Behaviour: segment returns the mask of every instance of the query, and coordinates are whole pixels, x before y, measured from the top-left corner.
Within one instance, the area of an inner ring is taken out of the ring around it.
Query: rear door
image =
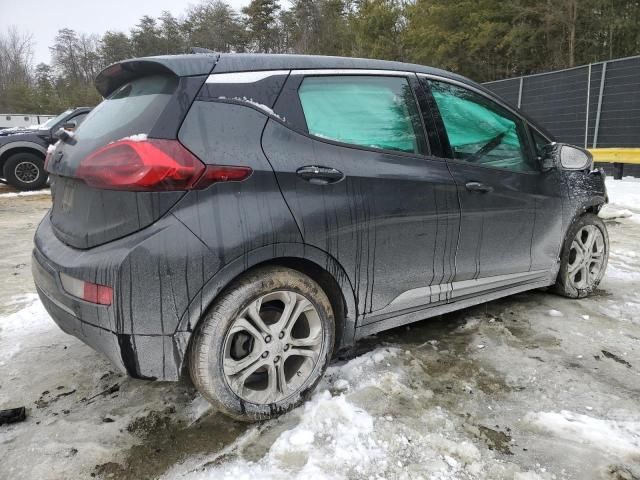
[[[454,257],[459,225],[459,212],[455,184],[443,159],[432,156],[425,138],[423,121],[413,86],[418,86],[415,74],[397,72],[345,71],[320,71],[292,71],[274,110],[283,120],[270,119],[263,134],[263,148],[273,167],[286,200],[301,230],[305,243],[329,253],[343,266],[356,294],[359,312],[365,314],[364,324],[378,321],[401,311],[448,300],[454,271]]]
[[[457,185],[461,208],[461,223],[460,238],[456,258],[456,272],[454,280],[454,298],[476,294],[506,285],[532,281],[542,276],[541,264],[532,269],[532,243],[536,226],[536,207],[548,184],[532,151],[526,123],[517,116],[481,93],[459,84],[422,77],[423,84],[429,89],[445,132],[444,142],[448,144],[447,162]]]

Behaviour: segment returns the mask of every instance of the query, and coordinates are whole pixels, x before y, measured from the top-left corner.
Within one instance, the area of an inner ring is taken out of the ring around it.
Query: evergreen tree
[[[252,0],[248,6],[241,10],[245,15],[245,22],[247,27],[249,40],[252,45],[254,51],[267,53],[276,51],[276,47],[278,44],[277,12],[281,9],[276,0]]]
[[[246,44],[245,33],[236,13],[229,5],[219,0],[207,0],[201,4],[191,7],[187,14],[187,18],[183,25],[183,31],[187,38],[189,47],[202,47],[221,52],[236,51],[243,51]]]
[[[102,64],[106,66],[115,63],[133,56],[131,41],[127,35],[121,32],[112,32],[108,31],[103,35],[100,50],[100,55],[102,60]]]
[[[161,33],[160,29],[157,25],[157,20],[149,16],[145,15],[140,20],[137,26],[131,32],[131,40],[134,57],[140,57],[156,55],[163,53],[163,42],[161,38]]]

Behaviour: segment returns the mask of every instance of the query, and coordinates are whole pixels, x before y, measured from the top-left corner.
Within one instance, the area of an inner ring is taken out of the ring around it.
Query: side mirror
[[[581,148],[572,145],[560,143],[554,143],[549,145],[545,149],[545,156],[542,160],[543,170],[547,170],[558,166],[565,170],[572,170],[576,171],[590,169],[593,162],[593,158],[590,152]]]
[[[69,131],[74,131],[77,127],[77,123],[74,121],[70,121],[68,122],[67,122],[62,125],[62,129]]]
[[[73,137],[73,133],[72,131],[68,131],[63,128],[59,128],[53,135],[53,137],[58,139],[66,143],[72,144],[72,145],[76,143],[76,141]]]

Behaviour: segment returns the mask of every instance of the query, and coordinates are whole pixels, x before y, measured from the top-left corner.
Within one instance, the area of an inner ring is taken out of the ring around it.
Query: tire
[[[255,421],[273,418],[298,406],[309,396],[321,378],[333,353],[335,330],[334,315],[328,297],[318,284],[308,276],[292,269],[275,266],[258,268],[239,278],[222,293],[200,321],[192,338],[188,356],[188,366],[193,383],[203,396],[223,413],[241,421]],[[283,312],[289,312],[290,323],[286,322]]]
[[[604,275],[607,266],[609,251],[609,239],[605,224],[596,214],[588,213],[577,218],[568,230],[561,252],[561,264],[554,290],[558,294],[571,298],[584,298],[593,292],[598,286]]]
[[[18,189],[24,191],[41,189],[46,184],[48,176],[44,168],[44,160],[36,154],[27,152],[22,152],[11,155],[6,161],[3,168],[3,176],[9,184]]]

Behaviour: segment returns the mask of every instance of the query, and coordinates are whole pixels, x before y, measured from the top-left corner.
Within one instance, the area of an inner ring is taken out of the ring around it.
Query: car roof
[[[96,78],[96,85],[102,96],[108,96],[120,85],[142,74],[157,73],[170,73],[180,76],[185,76],[247,71],[295,69],[364,69],[408,71],[442,76],[483,88],[465,77],[440,69],[414,64],[391,61],[358,58],[314,55],[278,54],[213,53],[209,54],[195,54],[169,55],[129,59],[106,67]]]
[[[221,54],[213,73],[243,71],[281,69],[362,69],[407,71],[444,76],[467,83],[472,81],[462,76],[441,69],[415,64],[394,61],[360,58],[313,55],[281,54],[241,54]]]
[[[416,64],[383,60],[347,57],[289,54],[233,53],[199,53],[195,54],[167,55],[130,59],[107,66],[95,79],[96,88],[105,98],[121,85],[138,77],[156,73],[169,73],[179,76],[203,75],[234,72],[271,70],[354,69],[406,71],[434,75],[469,85],[515,110],[549,139],[553,140],[553,136],[536,122],[485,87],[461,75],[440,69]]]

